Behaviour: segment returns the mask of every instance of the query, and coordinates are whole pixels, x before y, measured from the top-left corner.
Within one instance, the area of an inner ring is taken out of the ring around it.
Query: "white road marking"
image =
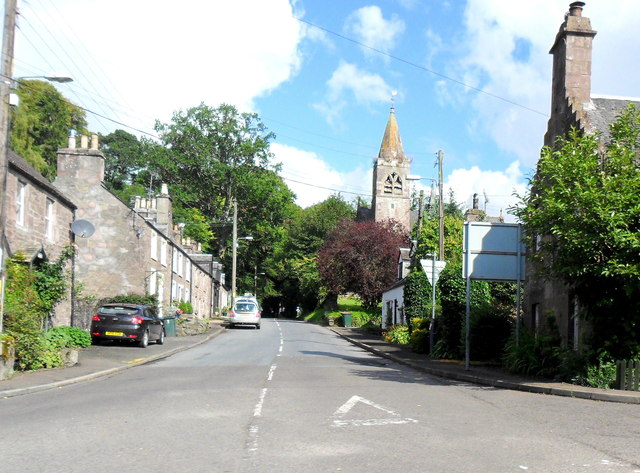
[[[263,388],[260,395],[259,400],[254,409],[254,417],[260,417],[262,413],[262,410],[266,394],[267,394],[267,388]]]
[[[273,378],[274,373],[277,367],[277,365],[273,364],[270,368],[269,373],[267,379],[269,381],[271,381]]]
[[[396,412],[359,396],[355,395],[337,409],[333,416],[333,426],[340,426],[352,425],[357,426],[374,426],[413,423],[417,423],[417,420],[409,418],[403,418]],[[378,418],[374,418],[362,420],[356,419],[344,419],[344,416],[358,403],[362,403],[386,413],[391,417]]]

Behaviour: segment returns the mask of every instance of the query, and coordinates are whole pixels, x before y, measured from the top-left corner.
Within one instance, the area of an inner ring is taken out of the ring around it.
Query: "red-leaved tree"
[[[318,253],[318,269],[322,283],[334,294],[342,294],[346,292],[352,292],[360,296],[365,308],[374,308],[381,299],[382,291],[394,282],[397,276],[398,247],[408,244],[409,236],[398,222],[391,220],[383,222],[356,222],[349,220],[342,220],[327,238]]]

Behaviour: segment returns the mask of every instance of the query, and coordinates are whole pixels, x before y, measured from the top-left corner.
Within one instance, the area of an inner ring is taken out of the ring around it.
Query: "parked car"
[[[236,325],[255,325],[256,329],[261,329],[261,308],[257,300],[253,297],[242,297],[236,299],[233,306],[228,315],[228,327],[231,328]]]
[[[160,345],[164,344],[165,332],[163,322],[158,316],[154,308],[146,305],[110,303],[102,305],[92,319],[90,334],[94,343],[104,339],[117,340],[128,340],[136,343],[143,348],[147,347],[148,343],[153,340]]]

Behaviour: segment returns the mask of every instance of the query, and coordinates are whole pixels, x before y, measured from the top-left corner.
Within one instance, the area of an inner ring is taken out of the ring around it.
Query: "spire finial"
[[[394,89],[391,93],[391,110],[394,110],[395,106],[394,101],[395,103],[395,97],[397,96],[398,92],[395,90]]]

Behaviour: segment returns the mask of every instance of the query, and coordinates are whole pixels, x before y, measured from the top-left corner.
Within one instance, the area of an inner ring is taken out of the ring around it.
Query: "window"
[[[17,193],[16,198],[16,223],[19,225],[24,225],[25,203],[26,183],[22,182],[23,181],[18,181]]]
[[[161,247],[160,261],[163,266],[167,266],[167,241],[163,239],[161,241]]]
[[[383,190],[385,194],[402,194],[402,178],[396,173],[394,172],[387,177],[384,182],[384,188]]]
[[[184,299],[186,302],[190,302],[190,296],[191,296],[189,288],[185,288],[185,294]]]
[[[156,232],[152,230],[151,234],[150,251],[150,258],[157,261],[158,254],[158,247],[157,249],[158,243],[158,237]]]
[[[174,247],[172,247],[172,271],[175,273],[179,272],[178,271],[178,252],[176,248]]]
[[[188,282],[191,280],[191,262],[189,259],[185,259],[185,277]]]
[[[183,257],[182,253],[178,252],[178,257],[177,259],[178,263],[177,268],[177,272],[179,276],[183,276],[184,271],[183,270]]]
[[[48,240],[52,241],[54,237],[54,200],[47,198],[46,200],[45,219],[45,235]]]
[[[157,277],[156,272],[154,268],[150,268],[149,279],[149,294],[151,295],[156,294],[157,288]]]
[[[172,281],[171,288],[171,299],[172,301],[177,300],[177,285],[175,281]]]

